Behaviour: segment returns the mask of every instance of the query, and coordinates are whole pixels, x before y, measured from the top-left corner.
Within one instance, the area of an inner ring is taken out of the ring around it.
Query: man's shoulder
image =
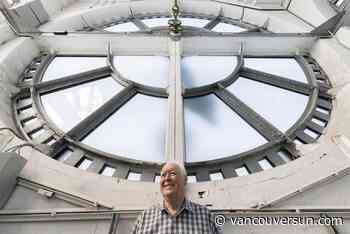
[[[210,213],[210,211],[207,207],[207,206],[199,204],[195,202],[189,200],[185,201],[187,202],[189,207],[194,211],[199,211],[203,213]]]
[[[154,205],[144,210],[143,213],[145,215],[155,214],[155,213],[160,211],[161,210],[161,206],[158,204],[156,205]]]

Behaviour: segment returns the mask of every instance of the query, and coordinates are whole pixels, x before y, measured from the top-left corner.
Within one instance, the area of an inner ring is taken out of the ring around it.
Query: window
[[[80,160],[80,161],[77,166],[79,169],[86,170],[89,168],[93,161],[91,159],[84,157]]]
[[[273,168],[273,166],[269,160],[265,158],[263,159],[258,162],[260,166],[263,170],[267,170]]]
[[[214,173],[210,173],[209,176],[211,181],[222,180],[224,179],[222,172],[216,172]]]
[[[127,176],[127,180],[134,181],[140,181],[141,179],[141,173],[133,172],[134,171],[129,171],[128,175]]]
[[[101,171],[101,174],[105,176],[109,176],[112,177],[114,174],[116,170],[115,168],[111,167],[112,166],[105,165]]]
[[[63,162],[67,160],[72,154],[72,151],[71,150],[67,150],[65,151],[56,158],[56,160]]]
[[[249,175],[249,172],[246,166],[245,166],[235,169],[235,173],[239,176],[244,176]]]

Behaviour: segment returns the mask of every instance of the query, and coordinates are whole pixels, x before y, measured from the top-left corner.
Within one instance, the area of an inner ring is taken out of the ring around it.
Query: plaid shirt
[[[132,234],[220,234],[221,232],[219,228],[215,226],[214,217],[207,208],[198,204],[192,202],[185,199],[184,203],[179,211],[176,216],[172,216],[168,214],[167,210],[163,206],[159,207],[156,206],[146,210],[139,216],[137,220],[133,229]]]

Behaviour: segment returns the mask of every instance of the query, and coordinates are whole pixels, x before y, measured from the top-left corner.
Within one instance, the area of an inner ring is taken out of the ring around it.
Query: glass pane
[[[77,74],[102,67],[107,66],[106,57],[56,57],[50,64],[44,74],[42,81],[47,81],[56,79],[71,75]]]
[[[288,78],[294,80],[302,82],[307,83],[307,79],[302,69],[298,63],[294,58],[246,58],[245,61],[245,66],[253,69],[280,76]]]
[[[280,151],[277,153],[286,163],[287,161],[287,163],[291,161],[291,159],[289,155],[285,152],[284,151]]]
[[[146,24],[149,27],[153,27],[168,26],[168,21],[172,18],[167,17],[165,18],[159,18],[145,19],[141,21]]]
[[[233,33],[242,32],[246,30],[247,29],[242,28],[238,26],[233,25],[225,23],[218,23],[212,30],[212,31],[217,32],[229,32]]]
[[[244,176],[249,175],[249,173],[246,167],[245,166],[235,169],[236,174],[239,176]]]
[[[160,175],[156,175],[154,179],[155,184],[156,183],[160,183],[160,177],[161,179]]]
[[[203,27],[208,23],[210,22],[209,20],[205,19],[190,18],[184,17],[180,17],[180,19],[182,23],[183,26],[189,26],[202,28]]]
[[[136,181],[140,181],[141,179],[141,174],[139,173],[133,172],[129,172],[127,178],[127,180]]]
[[[231,74],[237,65],[237,58],[232,56],[192,56],[188,57],[184,57],[181,62],[181,72],[182,76],[183,84],[185,88],[189,88],[196,87],[209,84],[214,83],[225,78]]]
[[[190,183],[196,183],[197,181],[196,175],[189,175],[187,179],[187,182]]]
[[[310,120],[320,126],[325,127],[326,125],[326,123],[325,122],[315,118],[313,118]]]
[[[106,78],[59,91],[41,96],[41,100],[44,108],[49,118],[62,130],[67,132],[90,114],[101,106],[124,88],[111,78]]]
[[[267,170],[273,168],[273,167],[270,162],[266,159],[263,159],[258,162],[258,163],[263,170]]]
[[[112,26],[103,29],[106,31],[111,32],[132,32],[139,31],[139,29],[135,24],[131,22],[126,22],[128,23],[122,23]]]
[[[92,164],[92,160],[84,157],[79,163],[77,167],[80,169],[85,170],[87,170],[90,166]]]
[[[214,95],[210,95],[202,97],[186,99],[184,102],[185,110],[186,153],[187,161],[192,162],[210,160],[232,155],[240,153],[266,143],[266,140],[253,129],[226,105]]]
[[[308,102],[308,96],[303,95],[254,81],[243,78],[240,78],[226,89],[231,92],[256,112],[258,113],[281,131],[286,132],[300,118],[306,107]]]
[[[55,159],[62,162],[63,162],[69,158],[72,154],[73,152],[70,150],[65,150],[64,152],[60,154],[58,158]]]
[[[122,156],[139,160],[152,161],[164,161],[165,145],[165,131],[167,111],[167,99],[153,97],[142,95],[137,95],[127,103],[100,126],[83,140],[84,143],[106,152]]]
[[[222,180],[224,179],[223,174],[220,172],[216,172],[218,173],[210,173],[209,176],[211,181]]]
[[[116,169],[109,166],[104,166],[103,170],[102,170],[101,174],[105,176],[111,176],[109,177],[113,176],[114,172],[115,174]]]
[[[169,71],[169,58],[162,56],[115,56],[113,62],[117,70],[127,79],[132,80],[141,84],[146,85],[157,87],[166,87],[168,83]]]

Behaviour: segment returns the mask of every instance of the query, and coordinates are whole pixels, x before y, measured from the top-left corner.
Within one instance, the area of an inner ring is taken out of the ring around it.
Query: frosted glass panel
[[[273,168],[273,167],[270,162],[266,159],[263,159],[258,162],[258,163],[263,170],[267,170]]]
[[[115,174],[116,169],[108,166],[105,166],[102,171],[101,174],[105,176],[113,176],[114,172]]]
[[[187,179],[187,183],[196,183],[197,181],[197,179],[195,175],[188,175]]]
[[[216,172],[218,173],[213,173],[209,174],[210,179],[211,181],[222,180],[224,179],[223,174],[220,172]]]
[[[307,83],[307,79],[302,69],[295,59],[291,58],[246,58],[245,61],[245,66],[250,68],[272,74],[277,75],[301,82]]]
[[[117,70],[126,78],[142,84],[157,87],[166,87],[168,82],[169,72],[169,58],[162,56],[114,56],[113,62]]]
[[[127,103],[100,126],[83,140],[84,143],[106,152],[134,159],[150,161],[164,161],[165,143],[165,133],[167,110],[167,99],[153,97],[142,95],[137,95]]]
[[[126,22],[128,23],[123,23],[119,24],[109,27],[108,27],[103,30],[110,32],[132,32],[139,31],[139,29],[135,24],[131,22]]]
[[[231,74],[237,65],[237,58],[232,56],[192,56],[188,57],[184,57],[181,62],[181,72],[182,76],[183,84],[185,88],[189,88],[196,87],[209,84],[214,83],[225,78]]]
[[[164,18],[160,18],[146,19],[141,21],[146,24],[149,27],[153,27],[168,26],[168,22],[170,18],[168,17]]]
[[[127,178],[127,180],[136,181],[140,181],[141,179],[141,175],[140,173],[130,172],[129,171]]]
[[[59,161],[63,162],[69,158],[71,156],[73,152],[70,150],[66,150],[62,153],[61,153],[57,159]]]
[[[203,27],[208,23],[211,21],[204,19],[191,18],[183,17],[185,18],[180,17],[180,21],[181,20],[183,26],[189,26],[202,28]]]
[[[90,166],[92,164],[92,160],[91,160],[87,158],[83,158],[83,160],[79,163],[78,168],[83,170],[87,170]]]
[[[210,95],[202,97],[185,99],[185,124],[187,161],[192,162],[209,160],[240,153],[266,143],[266,140],[253,129],[225,104],[214,95]]]
[[[239,176],[244,176],[249,175],[249,173],[246,167],[245,166],[235,169],[235,173]]]
[[[230,86],[226,88],[242,101],[267,120],[280,130],[284,132],[288,130],[300,118],[306,107],[308,102],[308,96],[303,95],[265,84],[243,78],[240,78]]]
[[[225,23],[218,23],[212,30],[212,31],[217,32],[232,32],[230,33],[242,32],[246,30],[246,29],[233,25]]]
[[[47,81],[56,79],[71,75],[77,74],[102,67],[107,66],[106,57],[56,57],[50,64],[45,72],[42,80]]]
[[[66,132],[68,131],[105,103],[124,88],[111,78],[107,78],[92,82],[59,91],[41,96],[41,100],[44,108],[49,118],[62,130]]]

